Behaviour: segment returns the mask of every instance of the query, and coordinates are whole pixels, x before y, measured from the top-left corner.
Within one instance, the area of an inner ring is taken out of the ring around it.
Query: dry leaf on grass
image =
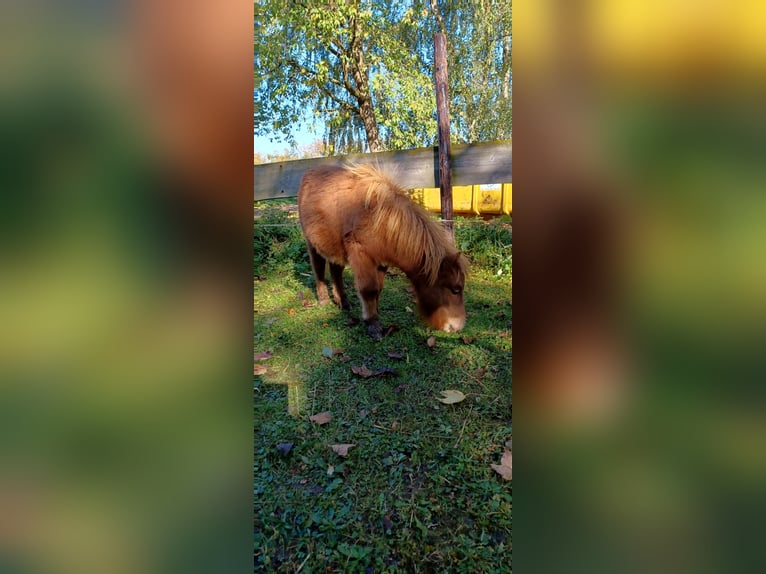
[[[286,456],[291,451],[293,447],[293,443],[280,443],[276,445],[277,452],[278,451],[282,456]]]
[[[332,416],[330,412],[322,412],[309,417],[310,421],[320,425],[326,424],[332,420]]]
[[[462,392],[455,390],[444,390],[439,393],[445,398],[438,398],[436,399],[445,404],[452,404],[457,403],[463,401],[466,397]]]
[[[264,351],[264,352],[254,354],[254,360],[257,361],[263,361],[272,358],[272,353],[268,351]]]
[[[511,480],[512,476],[512,456],[511,451],[506,449],[501,459],[501,464],[499,465],[492,464],[490,465],[492,469],[502,476],[504,480]]]
[[[348,457],[348,450],[356,446],[355,444],[337,444],[335,445],[330,445],[330,448],[337,454],[342,457]]]
[[[406,356],[403,352],[392,352],[392,351],[387,353],[387,357],[400,360]]]
[[[255,364],[254,367],[254,375],[258,376],[261,375],[265,374],[268,370],[268,368],[264,365],[259,364]]]
[[[355,366],[350,366],[353,373],[360,376],[364,378],[369,378],[374,374],[364,365],[359,367]]]
[[[397,373],[395,369],[389,367],[385,367],[377,370],[373,372],[364,365],[360,366],[362,367],[350,366],[353,373],[364,378],[368,378],[375,377],[383,375],[396,375]]]
[[[430,336],[426,341],[426,343],[429,348],[433,348],[434,347],[436,343],[436,339],[434,336]]]
[[[477,340],[476,339],[475,337],[463,336],[461,339],[463,343],[468,345],[469,344],[470,344]]]
[[[383,337],[387,337],[400,330],[400,329],[397,325],[393,324],[388,326],[385,330],[383,334]]]

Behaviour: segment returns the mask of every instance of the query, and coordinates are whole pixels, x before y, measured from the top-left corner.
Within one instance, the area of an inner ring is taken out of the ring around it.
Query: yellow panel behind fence
[[[457,213],[477,213],[472,190],[474,186],[453,186],[452,190],[453,206],[453,211]],[[440,189],[436,188],[425,188],[423,191],[425,209],[439,213],[441,210]]]
[[[505,183],[502,185],[503,199],[503,206],[502,210],[504,214],[511,215],[512,213],[512,183]]]
[[[502,213],[502,191],[501,184],[485,184],[483,185],[474,186],[478,200],[478,209],[481,214],[498,214]]]
[[[511,214],[512,201],[511,196],[511,184],[483,184],[485,185],[462,186],[453,186],[453,212],[463,215],[470,214]],[[422,205],[431,212],[441,213],[440,189],[436,188],[417,188],[410,191],[409,195],[412,200]]]

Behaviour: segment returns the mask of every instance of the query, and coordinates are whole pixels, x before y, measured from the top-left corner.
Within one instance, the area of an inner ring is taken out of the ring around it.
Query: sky
[[[274,134],[269,136],[258,136],[254,135],[253,139],[254,145],[254,151],[266,155],[280,152],[291,147],[286,141],[280,139],[279,134]],[[294,133],[297,146],[305,145],[322,138],[322,134],[314,132],[310,125],[302,124]],[[270,139],[274,139],[273,143]]]

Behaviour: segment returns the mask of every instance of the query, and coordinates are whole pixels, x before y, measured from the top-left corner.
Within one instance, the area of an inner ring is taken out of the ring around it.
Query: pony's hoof
[[[383,337],[383,330],[382,326],[379,322],[375,322],[367,325],[367,332],[370,337],[377,341],[381,340]]]

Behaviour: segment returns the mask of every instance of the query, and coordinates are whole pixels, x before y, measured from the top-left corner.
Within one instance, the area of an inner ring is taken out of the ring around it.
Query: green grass
[[[391,273],[381,296],[380,311],[383,325],[396,325],[400,329],[377,343],[369,338],[360,324],[348,326],[350,317],[359,318],[358,301],[349,315],[332,305],[318,307],[298,229],[288,227],[255,229],[256,269],[254,308],[254,351],[269,351],[274,356],[257,364],[267,366],[267,373],[255,377],[255,432],[254,477],[255,511],[254,550],[255,571],[272,572],[382,572],[511,572],[511,485],[492,470],[511,438],[512,318],[510,278],[501,265],[473,268],[466,287],[467,326],[460,334],[435,333],[419,321],[404,275]],[[351,367],[366,365],[369,369],[394,368],[398,374],[365,379],[353,373]],[[435,400],[444,389],[457,389],[468,395],[464,402],[447,406]],[[333,420],[323,426],[310,422],[308,416],[325,411],[331,412]],[[346,459],[334,453],[328,445],[355,443]],[[276,448],[281,442],[295,445],[286,456]],[[347,269],[345,281],[352,294],[352,277]],[[432,334],[437,343],[431,348],[425,342]],[[267,214],[270,218],[289,220],[289,216]],[[344,350],[328,359],[328,350]],[[401,359],[389,357],[389,352],[403,355]]]

